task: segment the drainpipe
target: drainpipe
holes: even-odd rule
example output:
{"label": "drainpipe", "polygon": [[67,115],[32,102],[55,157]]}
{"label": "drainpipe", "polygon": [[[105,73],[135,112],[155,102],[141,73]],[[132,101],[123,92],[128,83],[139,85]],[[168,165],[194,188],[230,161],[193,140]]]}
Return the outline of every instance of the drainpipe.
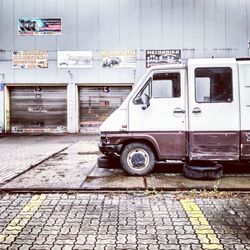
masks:
{"label": "drainpipe", "polygon": [[77,103],[78,97],[77,87],[73,79],[73,75],[71,71],[68,71],[69,78],[70,78],[69,82],[67,86],[67,127],[68,133],[77,133],[78,131],[78,124],[79,120],[78,115],[78,111],[77,106],[78,108],[78,101]]}
{"label": "drainpipe", "polygon": [[0,133],[3,133],[5,130],[5,104],[4,106],[5,102],[4,93],[5,86],[4,82],[5,74],[1,73],[0,76],[1,76],[0,87]]}

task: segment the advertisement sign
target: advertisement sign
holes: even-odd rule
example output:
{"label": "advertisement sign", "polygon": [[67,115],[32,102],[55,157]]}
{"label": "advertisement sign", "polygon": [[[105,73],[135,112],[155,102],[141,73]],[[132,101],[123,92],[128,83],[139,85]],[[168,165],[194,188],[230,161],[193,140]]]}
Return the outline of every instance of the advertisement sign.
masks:
{"label": "advertisement sign", "polygon": [[136,66],[136,50],[114,50],[110,51],[101,51],[102,61],[102,67],[105,68],[135,68]]}
{"label": "advertisement sign", "polygon": [[146,50],[146,68],[149,68],[153,66],[166,64],[175,63],[181,63],[181,50],[177,49],[173,49],[169,50]]}
{"label": "advertisement sign", "polygon": [[17,68],[25,69],[44,68],[48,68],[48,51],[13,51],[12,54],[12,68],[19,69]]}
{"label": "advertisement sign", "polygon": [[19,18],[18,21],[18,34],[21,35],[61,35],[62,27],[60,18]]}
{"label": "advertisement sign", "polygon": [[93,58],[92,51],[58,51],[57,54],[57,60],[58,68],[92,68]]}

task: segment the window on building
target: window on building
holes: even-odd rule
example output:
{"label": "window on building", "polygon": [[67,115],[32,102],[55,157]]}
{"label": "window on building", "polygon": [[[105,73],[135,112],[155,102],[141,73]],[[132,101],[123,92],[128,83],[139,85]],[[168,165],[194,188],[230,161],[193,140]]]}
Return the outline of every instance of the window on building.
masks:
{"label": "window on building", "polygon": [[233,101],[232,75],[232,69],[228,67],[215,67],[211,68],[195,68],[195,79],[196,97],[196,102],[201,103],[217,103],[221,102],[228,103]]}

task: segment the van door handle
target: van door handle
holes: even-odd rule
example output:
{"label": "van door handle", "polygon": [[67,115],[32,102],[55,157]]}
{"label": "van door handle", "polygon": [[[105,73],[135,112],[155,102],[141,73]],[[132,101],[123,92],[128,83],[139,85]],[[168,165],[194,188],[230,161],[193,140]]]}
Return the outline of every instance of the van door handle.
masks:
{"label": "van door handle", "polygon": [[174,109],[173,114],[175,117],[182,117],[183,115],[184,113],[185,115],[185,110],[182,110],[182,109],[178,107]]}
{"label": "van door handle", "polygon": [[173,112],[175,113],[173,114],[184,114],[185,112],[185,110],[183,110],[180,108],[175,108]]}
{"label": "van door handle", "polygon": [[201,113],[201,109],[199,107],[195,107],[192,111],[193,114],[200,114]]}

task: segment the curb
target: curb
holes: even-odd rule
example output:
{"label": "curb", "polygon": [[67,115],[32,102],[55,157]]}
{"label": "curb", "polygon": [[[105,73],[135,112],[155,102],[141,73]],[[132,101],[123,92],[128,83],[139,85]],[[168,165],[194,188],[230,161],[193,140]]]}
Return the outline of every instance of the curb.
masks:
{"label": "curb", "polygon": [[[119,188],[104,188],[106,189],[98,188],[94,188],[96,189],[90,188],[52,188],[54,189],[44,188],[21,189],[11,188],[2,188],[4,189],[0,189],[0,193],[74,193],[79,192],[79,193],[83,192],[85,193],[92,192],[90,193],[97,192],[95,193],[102,192],[132,192],[130,191],[137,192],[144,192],[145,190],[152,189],[150,188]],[[210,188],[204,189],[204,187],[186,188],[157,188],[157,187],[153,189],[158,192],[163,191],[175,192],[178,191],[190,191],[195,189],[198,191],[213,191],[212,187],[211,190]],[[235,188],[220,188],[218,192],[231,192],[250,193],[250,188],[243,189]]]}

